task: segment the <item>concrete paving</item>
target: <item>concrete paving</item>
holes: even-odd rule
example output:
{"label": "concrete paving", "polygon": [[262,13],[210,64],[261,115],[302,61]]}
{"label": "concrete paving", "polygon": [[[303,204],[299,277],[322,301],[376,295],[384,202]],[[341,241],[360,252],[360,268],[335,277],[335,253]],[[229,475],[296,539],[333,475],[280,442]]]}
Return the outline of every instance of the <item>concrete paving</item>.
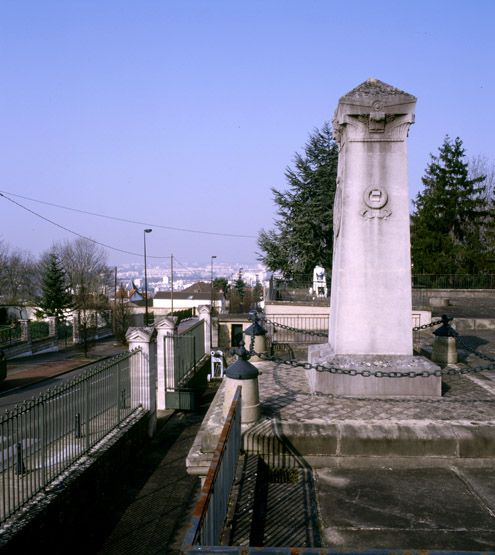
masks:
{"label": "concrete paving", "polygon": [[183,535],[188,524],[188,519],[199,485],[197,478],[187,475],[184,460],[203,417],[202,413],[186,413],[178,411],[161,411],[158,416],[158,431],[149,447],[143,455],[142,463],[125,486],[128,491],[128,504],[122,507],[122,512],[116,523],[103,540],[97,555],[127,555],[179,554]]}
{"label": "concrete paving", "polygon": [[418,467],[413,464],[397,466],[393,460],[376,465],[361,465],[348,468],[325,468],[316,470],[316,485],[324,545],[328,547],[363,549],[381,548],[396,549],[486,550],[495,548],[495,468],[470,468],[457,464],[446,467]]}

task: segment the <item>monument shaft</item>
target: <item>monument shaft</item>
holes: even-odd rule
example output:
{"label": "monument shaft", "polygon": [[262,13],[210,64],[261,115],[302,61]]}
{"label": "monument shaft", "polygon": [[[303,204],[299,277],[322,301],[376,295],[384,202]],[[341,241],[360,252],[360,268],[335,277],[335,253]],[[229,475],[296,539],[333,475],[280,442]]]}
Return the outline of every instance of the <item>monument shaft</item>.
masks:
{"label": "monument shaft", "polygon": [[415,98],[374,80],[369,80],[340,100],[334,119],[334,129],[340,148],[334,227],[334,258],[333,262],[329,343],[336,354],[383,354],[412,355],[411,285],[407,161],[407,135],[410,124],[414,121]]}
{"label": "monument shaft", "polygon": [[[413,356],[412,339],[412,305],[407,162],[407,138],[410,125],[414,122],[415,97],[375,79],[369,79],[340,99],[333,121],[334,134],[339,146],[338,178],[334,207],[334,244],[328,345],[309,348],[309,360],[348,370],[406,373],[433,372],[437,367],[426,359]],[[323,372],[310,374],[310,385],[314,391],[355,395],[387,396],[394,395],[438,396],[441,390],[441,381],[438,377],[396,378],[353,376]]]}

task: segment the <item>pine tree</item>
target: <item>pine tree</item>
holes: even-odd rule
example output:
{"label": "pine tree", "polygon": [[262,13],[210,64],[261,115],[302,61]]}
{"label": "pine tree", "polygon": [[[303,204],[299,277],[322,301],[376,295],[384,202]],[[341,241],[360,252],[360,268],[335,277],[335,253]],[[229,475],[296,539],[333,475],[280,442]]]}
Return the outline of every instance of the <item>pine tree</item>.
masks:
{"label": "pine tree", "polygon": [[262,252],[259,258],[271,271],[281,271],[287,278],[297,274],[312,275],[313,269],[318,263],[328,270],[331,266],[333,243],[333,203],[336,185],[338,154],[338,147],[333,138],[331,126],[326,122],[321,129],[315,129],[305,146],[303,155],[295,154],[294,167],[287,168],[285,175],[289,190],[282,192],[272,188],[275,203],[278,207],[277,212],[279,219],[275,221],[275,230],[261,230],[258,237],[258,245]]}
{"label": "pine tree", "polygon": [[468,164],[465,160],[465,151],[458,136],[453,142],[447,135],[437,157],[432,155],[422,180],[424,188],[416,197],[414,204],[415,210],[411,219],[411,234],[413,273],[451,274],[464,273],[475,274],[489,270],[490,248],[493,253],[493,245],[483,240],[487,227],[493,219],[487,206],[483,182],[484,176],[469,179]]}
{"label": "pine tree", "polygon": [[72,297],[68,290],[66,275],[56,255],[52,253],[45,264],[42,279],[42,296],[38,303],[39,309],[39,314],[45,316],[55,316],[58,322],[65,319],[65,310],[73,308]]}

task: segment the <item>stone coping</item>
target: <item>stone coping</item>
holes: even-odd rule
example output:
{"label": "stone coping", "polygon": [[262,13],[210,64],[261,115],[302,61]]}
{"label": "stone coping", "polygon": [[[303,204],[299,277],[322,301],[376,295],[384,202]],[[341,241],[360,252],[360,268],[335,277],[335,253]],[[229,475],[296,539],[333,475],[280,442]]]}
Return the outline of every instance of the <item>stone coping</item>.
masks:
{"label": "stone coping", "polygon": [[[259,422],[243,429],[244,450],[263,456],[275,465],[287,465],[294,454],[310,458],[315,465],[318,460],[353,457],[427,457],[438,460],[459,459],[495,458],[495,376],[482,374],[445,377],[443,381],[444,394],[439,399],[408,399],[397,397],[381,399],[338,397],[331,395],[314,395],[310,393],[305,370],[268,362],[256,362],[261,374],[259,378],[262,416]],[[220,387],[209,409],[187,458],[186,465],[190,474],[205,475],[223,425],[223,400],[225,384]]]}

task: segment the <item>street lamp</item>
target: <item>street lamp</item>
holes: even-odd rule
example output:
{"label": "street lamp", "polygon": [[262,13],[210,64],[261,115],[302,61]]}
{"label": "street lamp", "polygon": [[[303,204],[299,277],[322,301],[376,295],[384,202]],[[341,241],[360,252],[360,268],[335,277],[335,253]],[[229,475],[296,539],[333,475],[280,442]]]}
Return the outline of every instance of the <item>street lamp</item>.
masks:
{"label": "street lamp", "polygon": [[146,234],[152,232],[152,229],[145,229],[144,232],[144,262],[145,284],[145,326],[149,325],[148,324],[148,296],[147,277],[147,273],[146,250]]}
{"label": "street lamp", "polygon": [[217,259],[217,256],[213,255],[211,257],[211,270],[210,291],[210,348],[214,347],[213,346],[212,343],[212,339],[213,309],[213,259]]}

